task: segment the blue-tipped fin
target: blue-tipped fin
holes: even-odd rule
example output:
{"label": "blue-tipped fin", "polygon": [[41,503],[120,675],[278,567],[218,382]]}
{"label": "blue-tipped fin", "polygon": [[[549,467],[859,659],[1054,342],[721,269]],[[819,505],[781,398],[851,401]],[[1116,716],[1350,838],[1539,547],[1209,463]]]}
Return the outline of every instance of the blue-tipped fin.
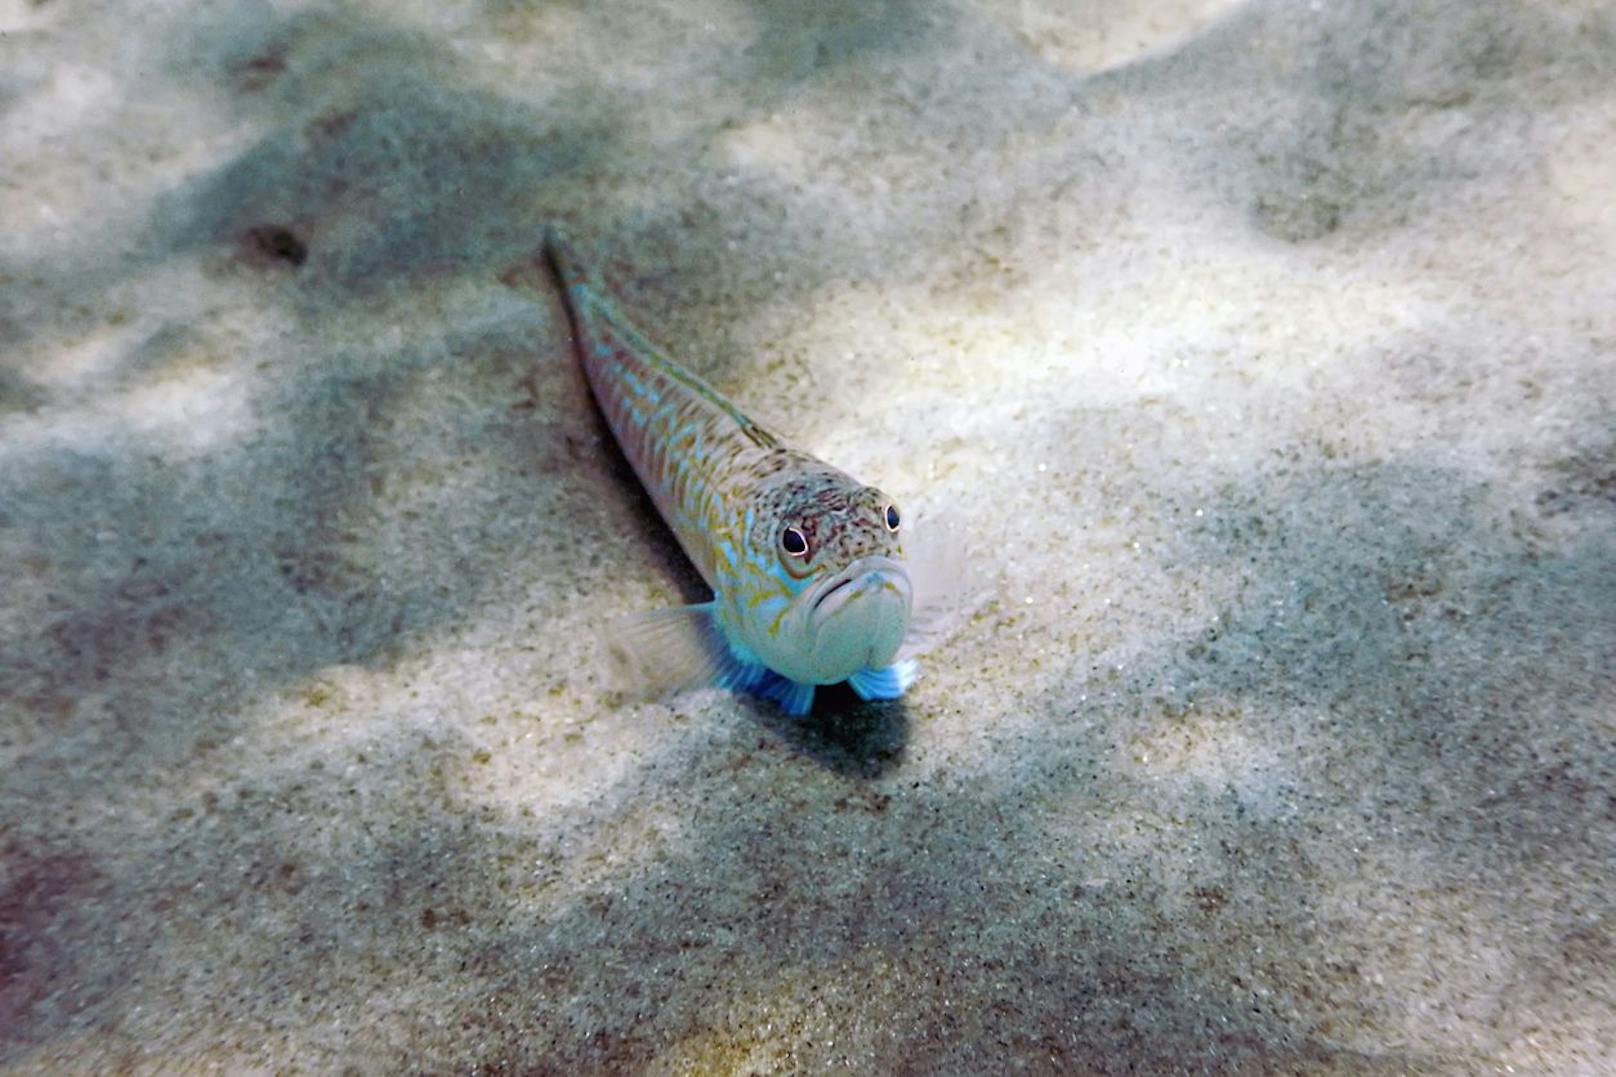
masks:
{"label": "blue-tipped fin", "polygon": [[914,683],[919,671],[918,661],[911,659],[904,659],[892,665],[876,669],[867,667],[855,673],[849,678],[849,682],[856,694],[865,701],[898,699]]}
{"label": "blue-tipped fin", "polygon": [[815,693],[815,685],[797,682],[768,670],[765,680],[754,689],[757,695],[776,701],[785,712],[794,717],[804,717],[811,709]]}

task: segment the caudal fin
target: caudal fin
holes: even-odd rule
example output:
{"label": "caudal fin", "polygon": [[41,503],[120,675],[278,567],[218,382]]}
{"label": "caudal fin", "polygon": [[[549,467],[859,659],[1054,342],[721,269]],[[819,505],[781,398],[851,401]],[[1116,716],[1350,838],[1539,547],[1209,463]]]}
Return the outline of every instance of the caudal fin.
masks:
{"label": "caudal fin", "polygon": [[591,287],[592,279],[564,231],[552,225],[547,227],[544,234],[542,252],[544,259],[559,282],[569,293],[578,287]]}

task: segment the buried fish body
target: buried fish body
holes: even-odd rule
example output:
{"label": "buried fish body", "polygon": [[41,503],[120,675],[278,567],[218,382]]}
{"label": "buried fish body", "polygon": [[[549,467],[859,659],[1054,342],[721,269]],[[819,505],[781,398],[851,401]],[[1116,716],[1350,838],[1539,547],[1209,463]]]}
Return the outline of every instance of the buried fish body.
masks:
{"label": "buried fish body", "polygon": [[863,699],[896,699],[911,685],[919,668],[912,654],[926,640],[946,603],[940,583],[949,570],[905,556],[910,537],[899,507],[882,492],[780,441],[699,378],[651,345],[596,286],[565,239],[552,229],[547,235],[543,254],[562,287],[578,353],[592,392],[616,440],[659,511],[715,595],[709,602],[630,617],[613,624],[608,639],[614,659],[648,689],[677,689],[709,684],[766,695],[794,716],[808,713],[816,686],[847,681]]}

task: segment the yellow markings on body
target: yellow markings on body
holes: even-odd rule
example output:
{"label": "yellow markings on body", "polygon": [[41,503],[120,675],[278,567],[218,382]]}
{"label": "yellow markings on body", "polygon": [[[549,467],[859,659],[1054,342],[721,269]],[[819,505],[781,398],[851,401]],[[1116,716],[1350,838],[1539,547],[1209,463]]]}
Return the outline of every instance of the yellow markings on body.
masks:
{"label": "yellow markings on body", "polygon": [[713,510],[709,509],[705,523],[705,531],[708,538],[707,545],[716,564],[721,561],[724,568],[732,574],[737,570],[732,550],[733,544],[729,541],[730,529]]}
{"label": "yellow markings on body", "polygon": [[777,596],[790,600],[791,592],[777,581],[773,581],[775,585],[772,589],[755,592],[748,597],[747,602],[749,608],[757,608],[770,598]]}

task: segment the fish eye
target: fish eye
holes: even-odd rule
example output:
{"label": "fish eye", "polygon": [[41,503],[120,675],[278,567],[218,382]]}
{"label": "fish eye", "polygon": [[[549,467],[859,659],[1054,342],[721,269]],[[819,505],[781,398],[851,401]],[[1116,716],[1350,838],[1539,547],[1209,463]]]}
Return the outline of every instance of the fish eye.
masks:
{"label": "fish eye", "polygon": [[808,542],[801,531],[793,527],[787,527],[783,532],[781,538],[781,545],[786,554],[793,557],[804,557],[808,552]]}
{"label": "fish eye", "polygon": [[896,507],[890,504],[885,508],[883,516],[885,525],[890,532],[898,532],[900,525],[900,516]]}

